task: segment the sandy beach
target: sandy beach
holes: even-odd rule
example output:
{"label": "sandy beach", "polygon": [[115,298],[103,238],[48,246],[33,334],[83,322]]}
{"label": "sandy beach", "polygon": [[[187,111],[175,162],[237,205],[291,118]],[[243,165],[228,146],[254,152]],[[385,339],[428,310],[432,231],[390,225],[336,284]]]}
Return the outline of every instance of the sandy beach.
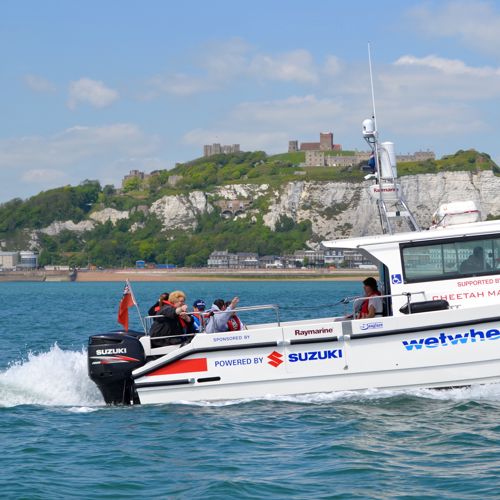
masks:
{"label": "sandy beach", "polygon": [[134,281],[232,281],[246,280],[267,281],[294,280],[314,280],[347,281],[358,280],[368,276],[378,275],[377,271],[352,269],[346,270],[319,270],[315,269],[297,270],[269,270],[219,269],[215,270],[209,269],[180,269],[168,270],[146,269],[121,269],[119,270],[107,270],[79,271],[75,280],[81,282],[98,282],[123,281],[127,280]]}

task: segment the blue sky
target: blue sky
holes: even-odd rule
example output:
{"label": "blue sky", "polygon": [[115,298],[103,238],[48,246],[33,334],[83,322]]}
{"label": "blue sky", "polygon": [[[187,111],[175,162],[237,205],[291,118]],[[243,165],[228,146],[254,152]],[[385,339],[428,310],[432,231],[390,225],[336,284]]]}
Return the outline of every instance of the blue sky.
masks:
{"label": "blue sky", "polygon": [[382,139],[394,141],[398,154],[432,148],[439,156],[472,147],[488,153],[500,163],[500,142],[497,137],[500,89],[500,2],[464,1],[357,1],[295,0],[238,2],[221,0],[201,1],[105,1],[7,0],[1,3],[0,20],[1,89],[0,103],[0,203],[15,197],[25,198],[46,189],[89,179],[119,185],[121,178],[132,168],[149,171],[201,156],[203,143],[240,143],[243,150],[262,149],[271,154],[286,151],[288,140],[316,141],[320,131],[334,131],[335,140],[347,149],[366,149],[360,133],[362,120],[372,114],[367,55],[368,40],[372,48],[378,123]]}

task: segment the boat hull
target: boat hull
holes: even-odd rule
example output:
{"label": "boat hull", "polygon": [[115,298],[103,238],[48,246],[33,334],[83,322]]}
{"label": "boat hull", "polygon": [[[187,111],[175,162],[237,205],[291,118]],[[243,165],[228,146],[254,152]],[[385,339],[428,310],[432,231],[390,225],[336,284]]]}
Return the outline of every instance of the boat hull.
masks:
{"label": "boat hull", "polygon": [[448,310],[410,316],[406,318],[384,318],[374,321],[351,321],[339,322],[329,318],[307,323],[291,323],[280,326],[268,325],[236,334],[198,335],[190,344],[134,370],[132,374],[134,386],[140,404],[154,404],[172,402],[255,398],[324,392],[347,391],[371,389],[441,388],[500,382],[500,318],[484,316],[485,312],[476,311],[478,318],[470,318],[470,312]]}

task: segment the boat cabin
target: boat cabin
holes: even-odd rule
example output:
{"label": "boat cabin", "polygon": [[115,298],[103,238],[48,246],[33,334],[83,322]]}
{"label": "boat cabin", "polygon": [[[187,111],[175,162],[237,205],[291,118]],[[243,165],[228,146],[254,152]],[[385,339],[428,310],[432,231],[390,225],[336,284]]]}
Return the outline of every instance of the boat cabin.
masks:
{"label": "boat cabin", "polygon": [[420,302],[446,301],[450,308],[468,308],[497,303],[500,297],[500,220],[440,227],[423,231],[373,236],[323,242],[323,247],[331,249],[354,249],[362,253],[378,266],[382,287],[381,292],[386,298],[386,315],[398,316],[408,314],[408,301],[412,304]]}

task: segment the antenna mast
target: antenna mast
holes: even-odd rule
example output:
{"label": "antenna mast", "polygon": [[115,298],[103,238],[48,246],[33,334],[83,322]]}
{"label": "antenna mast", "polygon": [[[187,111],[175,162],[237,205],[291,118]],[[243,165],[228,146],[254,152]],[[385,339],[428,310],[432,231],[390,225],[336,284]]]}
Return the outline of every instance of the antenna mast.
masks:
{"label": "antenna mast", "polygon": [[372,104],[373,116],[372,116],[374,123],[375,130],[377,130],[376,110],[375,105],[375,97],[374,88],[373,77],[372,68],[371,53],[371,49],[370,42],[368,42],[368,51],[369,69],[371,88]]}
{"label": "antenna mast", "polygon": [[363,121],[363,135],[372,150],[373,159],[369,163],[374,171],[364,179],[374,179],[375,183],[370,186],[370,194],[376,200],[383,232],[385,234],[393,234],[402,224],[396,224],[396,221],[404,222],[410,231],[421,231],[404,198],[400,186],[397,182],[397,171],[395,150],[392,142],[379,143],[376,116],[375,98],[372,67],[370,42],[368,44],[368,54],[373,113],[372,118]]}

